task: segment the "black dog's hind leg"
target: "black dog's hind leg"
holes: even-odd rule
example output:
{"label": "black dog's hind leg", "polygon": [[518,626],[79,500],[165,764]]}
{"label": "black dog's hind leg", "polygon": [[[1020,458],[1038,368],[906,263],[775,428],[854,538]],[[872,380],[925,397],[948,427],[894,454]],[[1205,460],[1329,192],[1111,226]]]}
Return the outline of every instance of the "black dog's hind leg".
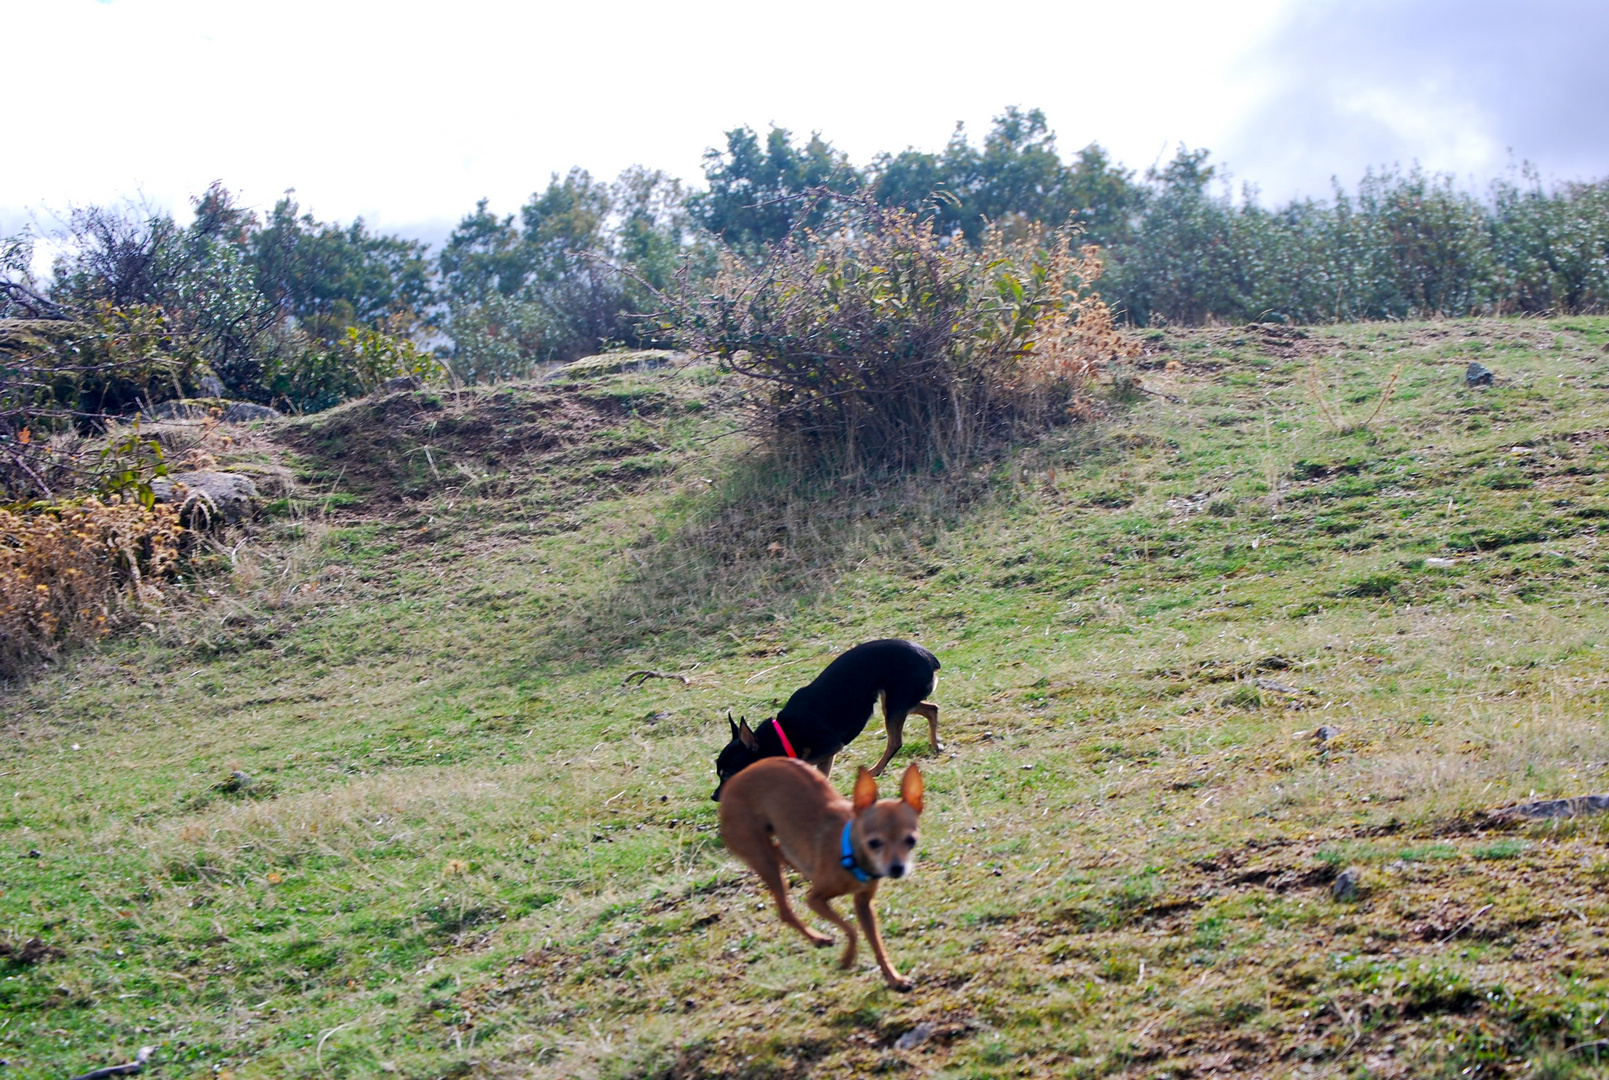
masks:
{"label": "black dog's hind leg", "polygon": [[939,709],[936,704],[924,701],[912,707],[911,711],[927,718],[930,735],[930,745],[932,752],[936,754],[944,749],[938,738],[938,719]]}

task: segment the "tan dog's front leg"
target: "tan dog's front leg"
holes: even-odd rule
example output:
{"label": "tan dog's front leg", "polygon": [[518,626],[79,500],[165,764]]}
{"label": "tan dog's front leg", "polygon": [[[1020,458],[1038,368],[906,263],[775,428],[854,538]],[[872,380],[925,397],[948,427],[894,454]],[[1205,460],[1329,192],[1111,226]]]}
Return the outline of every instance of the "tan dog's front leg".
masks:
{"label": "tan dog's front leg", "polygon": [[857,951],[857,941],[855,929],[848,921],[839,916],[830,904],[830,897],[813,888],[806,896],[807,906],[818,915],[840,928],[845,933],[846,943],[839,961],[840,968],[847,970],[853,965]]}
{"label": "tan dog's front leg", "polygon": [[914,985],[912,981],[900,975],[893,967],[887,956],[885,947],[880,934],[872,904],[873,894],[869,891],[855,894],[855,907],[857,918],[870,943],[880,968],[889,987],[893,989],[903,991],[911,989]]}

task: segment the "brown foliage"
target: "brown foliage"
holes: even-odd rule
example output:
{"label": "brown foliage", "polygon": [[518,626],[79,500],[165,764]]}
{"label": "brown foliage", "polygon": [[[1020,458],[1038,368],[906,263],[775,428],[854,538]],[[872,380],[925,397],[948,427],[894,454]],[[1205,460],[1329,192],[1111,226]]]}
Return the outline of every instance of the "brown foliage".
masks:
{"label": "brown foliage", "polygon": [[115,497],[105,504],[93,498],[73,503],[24,509],[0,509],[0,676],[14,676],[31,661],[104,634],[118,616],[161,599],[158,583],[174,576],[185,542],[176,509],[161,504],[150,508]]}

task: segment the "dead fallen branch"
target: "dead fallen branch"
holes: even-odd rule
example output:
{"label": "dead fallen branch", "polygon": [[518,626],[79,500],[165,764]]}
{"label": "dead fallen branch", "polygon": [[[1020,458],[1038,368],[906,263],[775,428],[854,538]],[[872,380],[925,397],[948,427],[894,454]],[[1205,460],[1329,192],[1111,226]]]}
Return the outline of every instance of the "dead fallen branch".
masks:
{"label": "dead fallen branch", "polygon": [[676,673],[664,673],[647,669],[630,672],[624,679],[622,685],[631,685],[633,679],[638,679],[638,685],[644,684],[649,678],[664,679],[674,679],[679,680],[685,685],[689,685],[691,680],[688,676]]}
{"label": "dead fallen branch", "polygon": [[1437,944],[1444,944],[1473,925],[1480,916],[1491,909],[1493,905],[1488,904],[1478,910],[1462,923],[1457,926],[1440,939]]}
{"label": "dead fallen branch", "polygon": [[155,1046],[145,1046],[140,1048],[134,1061],[98,1069],[73,1077],[72,1080],[102,1080],[109,1077],[138,1074],[144,1069],[146,1063],[155,1050]]}

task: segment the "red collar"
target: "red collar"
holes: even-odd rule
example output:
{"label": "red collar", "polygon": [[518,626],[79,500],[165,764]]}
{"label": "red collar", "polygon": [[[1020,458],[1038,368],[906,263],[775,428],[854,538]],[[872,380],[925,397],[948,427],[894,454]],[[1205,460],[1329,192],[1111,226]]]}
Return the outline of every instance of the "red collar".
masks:
{"label": "red collar", "polygon": [[796,758],[798,757],[779,722],[775,717],[770,722],[781,743],[786,756],[790,758]]}

